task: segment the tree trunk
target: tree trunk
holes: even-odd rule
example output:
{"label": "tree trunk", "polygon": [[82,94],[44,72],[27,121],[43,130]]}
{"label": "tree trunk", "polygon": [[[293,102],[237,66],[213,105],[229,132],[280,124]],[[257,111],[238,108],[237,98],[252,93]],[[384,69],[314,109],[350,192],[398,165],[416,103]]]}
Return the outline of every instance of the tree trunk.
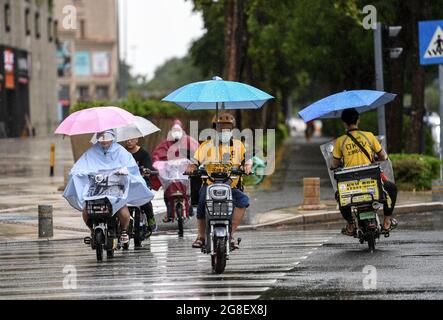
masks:
{"label": "tree trunk", "polygon": [[[225,0],[225,65],[224,76],[225,80],[234,81],[240,81],[241,76],[247,49],[246,33],[247,29],[246,22],[246,16],[244,10],[244,0]],[[235,115],[237,120],[238,128],[242,129],[242,114],[240,110],[236,110]]]}
{"label": "tree trunk", "polygon": [[225,3],[225,67],[224,76],[226,80],[235,81],[239,81],[240,79],[242,66],[244,62],[244,58],[246,54],[246,19],[244,11],[244,0],[226,0]]}
{"label": "tree trunk", "polygon": [[407,152],[412,153],[421,153],[421,148],[423,132],[423,118],[425,111],[424,101],[425,81],[425,73],[424,68],[420,65],[419,60],[418,26],[418,21],[425,20],[425,16],[427,12],[428,0],[421,1],[411,1],[407,3],[412,17],[410,20],[412,36],[411,48],[412,70],[412,83],[411,122],[409,129],[409,141],[406,148]]}
{"label": "tree trunk", "polygon": [[284,121],[286,121],[288,119],[289,105],[289,94],[287,90],[282,90],[281,93],[281,109],[284,117]]}

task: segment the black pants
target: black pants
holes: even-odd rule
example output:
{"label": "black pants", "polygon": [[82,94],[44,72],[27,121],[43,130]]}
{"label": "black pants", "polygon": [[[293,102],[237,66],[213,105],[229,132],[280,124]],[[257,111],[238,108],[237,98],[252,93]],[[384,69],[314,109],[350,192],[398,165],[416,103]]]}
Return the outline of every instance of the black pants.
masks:
{"label": "black pants", "polygon": [[202,184],[203,183],[201,178],[199,177],[192,176],[190,179],[190,186],[191,190],[190,191],[191,205],[194,206],[198,206],[199,202],[199,194]]}
{"label": "black pants", "polygon": [[143,214],[144,213],[146,215],[148,220],[153,218],[154,216],[153,207],[151,202],[147,202],[149,203],[145,204],[142,206],[140,208]]}
{"label": "black pants", "polygon": [[[385,190],[388,194],[391,200],[391,208],[388,207],[387,203],[384,203],[383,210],[384,208],[384,215],[387,216],[391,216],[393,213],[397,197],[398,190],[395,184],[389,181],[383,182],[383,186]],[[348,221],[348,222],[352,222],[352,217],[351,208],[349,207],[344,207],[346,208],[341,208],[340,211],[344,219]]]}

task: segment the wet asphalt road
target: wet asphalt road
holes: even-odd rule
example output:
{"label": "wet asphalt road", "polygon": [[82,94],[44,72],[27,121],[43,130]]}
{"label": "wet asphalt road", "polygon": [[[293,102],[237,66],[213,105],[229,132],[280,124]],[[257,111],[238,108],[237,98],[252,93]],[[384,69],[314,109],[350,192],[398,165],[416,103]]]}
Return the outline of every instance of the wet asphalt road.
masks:
{"label": "wet asphalt road", "polygon": [[[413,214],[399,216],[400,228],[389,237],[380,240],[374,253],[369,252],[366,245],[360,245],[356,239],[339,235],[338,231],[342,224],[299,226],[284,226],[237,233],[243,238],[241,249],[233,254],[223,275],[211,274],[210,257],[190,247],[195,235],[188,233],[180,240],[174,233],[153,236],[143,249],[117,252],[115,258],[96,263],[94,252],[79,241],[32,242],[16,244],[0,245],[0,299],[362,299],[443,299],[443,212],[417,215]],[[374,266],[377,274],[374,287],[364,289],[363,282],[367,274],[362,273],[365,266]],[[68,275],[75,275],[77,288],[63,287],[63,282],[70,284]]]}
{"label": "wet asphalt road", "polygon": [[[291,271],[285,278],[264,294],[260,298],[285,299],[379,299],[383,300],[396,299],[443,299],[443,212],[403,215],[398,217],[400,222],[399,229],[391,233],[390,238],[381,238],[374,253],[370,253],[367,249],[367,245],[361,245],[356,239],[339,235],[333,238],[308,259],[304,261]],[[329,225],[327,229],[337,229],[340,225]],[[377,276],[372,279],[371,274]]]}
{"label": "wet asphalt road", "polygon": [[311,255],[334,235],[329,231],[320,230],[313,232],[268,229],[259,231],[239,232],[238,236],[242,237],[241,249],[233,253],[224,274],[220,275],[212,274],[210,262],[210,257],[191,247],[195,234],[186,234],[182,240],[175,234],[152,236],[142,250],[117,251],[114,258],[97,263],[94,251],[79,241],[56,241],[0,245],[0,299],[197,299],[257,299],[274,285],[296,266]]}

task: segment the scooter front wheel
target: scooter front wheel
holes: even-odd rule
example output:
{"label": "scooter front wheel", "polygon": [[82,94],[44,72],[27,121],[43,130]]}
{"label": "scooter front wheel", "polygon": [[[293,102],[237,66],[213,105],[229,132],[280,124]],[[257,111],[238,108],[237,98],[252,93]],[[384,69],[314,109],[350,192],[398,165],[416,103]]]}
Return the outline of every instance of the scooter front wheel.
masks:
{"label": "scooter front wheel", "polygon": [[178,224],[178,233],[180,237],[182,237],[184,233],[184,229],[183,210],[183,204],[180,202],[178,202],[176,206],[175,214],[176,213]]}
{"label": "scooter front wheel", "polygon": [[226,238],[217,238],[214,240],[215,244],[215,254],[211,257],[212,263],[213,271],[218,274],[222,274],[224,272],[226,265]]}

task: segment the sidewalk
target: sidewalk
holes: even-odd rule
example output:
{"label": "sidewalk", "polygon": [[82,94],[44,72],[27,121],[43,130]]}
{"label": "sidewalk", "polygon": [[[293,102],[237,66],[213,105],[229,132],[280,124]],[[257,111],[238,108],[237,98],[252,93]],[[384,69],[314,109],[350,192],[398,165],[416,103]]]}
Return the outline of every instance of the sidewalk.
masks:
{"label": "sidewalk", "polygon": [[[298,206],[278,209],[269,211],[264,214],[258,215],[251,221],[249,225],[239,227],[239,230],[252,229],[268,226],[288,224],[305,224],[323,222],[327,222],[344,221],[338,209],[338,206],[335,200],[322,200],[320,201],[328,207],[324,210],[300,210]],[[443,202],[432,202],[432,193],[430,192],[399,192],[394,216],[404,214],[437,211],[443,211]]]}
{"label": "sidewalk", "polygon": [[[89,234],[79,212],[71,208],[58,189],[63,183],[63,165],[72,165],[72,154],[69,139],[54,138],[18,139],[0,140],[0,243],[22,241],[45,241],[49,239],[38,239],[38,205],[53,205],[54,236],[51,240],[82,238]],[[326,168],[318,146],[326,139],[317,139],[308,144],[302,139],[292,138],[285,142],[282,160],[274,175],[260,188],[249,191],[251,199],[251,207],[240,229],[252,229],[264,226],[296,223],[300,224],[325,221],[342,221],[341,216],[337,209]],[[432,192],[399,192],[396,214],[424,211],[443,210],[443,203],[432,203]],[[298,206],[303,202],[303,180],[305,176],[321,177],[321,199],[328,209],[321,211],[299,211]],[[54,177],[49,177],[49,149],[51,141],[56,144],[56,165]],[[165,210],[161,192],[158,192],[153,202],[156,215],[164,214]],[[195,232],[195,219],[191,219],[188,230]]]}

